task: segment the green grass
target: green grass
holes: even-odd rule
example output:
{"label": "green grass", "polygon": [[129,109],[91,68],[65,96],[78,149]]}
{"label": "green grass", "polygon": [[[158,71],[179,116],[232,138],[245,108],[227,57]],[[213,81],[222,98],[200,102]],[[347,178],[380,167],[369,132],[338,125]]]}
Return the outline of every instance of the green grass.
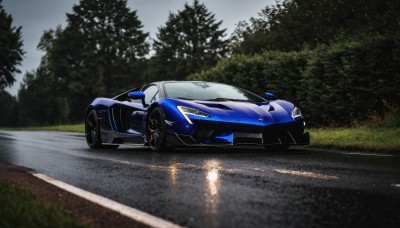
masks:
{"label": "green grass", "polygon": [[0,182],[0,227],[86,227],[86,225],[80,224],[67,213],[61,209],[46,203],[40,200],[35,196],[29,193],[19,189],[12,185]]}
{"label": "green grass", "polygon": [[83,125],[85,124],[72,124],[70,125],[61,125],[49,126],[31,127],[20,127],[6,128],[2,128],[0,129],[7,130],[15,130],[34,131],[62,131],[71,132],[84,133],[85,126]]}
{"label": "green grass", "polygon": [[316,147],[330,148],[350,150],[372,151],[377,152],[400,152],[400,128],[387,128],[375,127],[361,126],[363,127],[341,128],[327,128],[309,129],[311,138],[311,146]]}

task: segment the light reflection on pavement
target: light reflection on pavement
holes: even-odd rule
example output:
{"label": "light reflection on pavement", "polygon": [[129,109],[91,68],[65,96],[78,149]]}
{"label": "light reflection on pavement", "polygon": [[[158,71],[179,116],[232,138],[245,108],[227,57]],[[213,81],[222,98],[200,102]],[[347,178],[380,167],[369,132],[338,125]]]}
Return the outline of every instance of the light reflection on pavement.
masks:
{"label": "light reflection on pavement", "polygon": [[219,169],[221,169],[221,162],[214,159],[204,161],[205,180],[206,185],[205,202],[206,214],[210,222],[213,227],[218,227],[219,225],[218,214],[218,210],[220,205],[219,198],[219,192],[222,181],[219,175]]}

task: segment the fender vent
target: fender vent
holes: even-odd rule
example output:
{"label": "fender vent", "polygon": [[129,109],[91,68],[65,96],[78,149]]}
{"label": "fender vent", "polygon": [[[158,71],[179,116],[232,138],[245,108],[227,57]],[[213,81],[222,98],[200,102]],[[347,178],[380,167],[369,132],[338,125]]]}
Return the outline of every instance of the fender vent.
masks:
{"label": "fender vent", "polygon": [[117,129],[115,130],[122,132],[122,131],[126,131],[127,127],[126,125],[127,115],[127,110],[119,106],[115,105],[111,107],[111,109],[112,119]]}

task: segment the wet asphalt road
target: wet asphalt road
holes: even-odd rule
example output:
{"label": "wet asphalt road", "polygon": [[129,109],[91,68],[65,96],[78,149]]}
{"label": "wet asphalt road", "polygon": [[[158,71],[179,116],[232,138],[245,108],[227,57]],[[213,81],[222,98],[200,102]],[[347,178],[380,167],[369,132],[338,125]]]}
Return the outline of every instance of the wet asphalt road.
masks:
{"label": "wet asphalt road", "polygon": [[199,149],[178,149],[170,153],[155,153],[143,147],[121,147],[117,150],[89,150],[82,134],[51,132],[24,132],[0,131],[0,161],[11,163],[26,167],[86,190],[106,197],[184,226],[193,227],[363,227],[400,227],[400,157],[396,156],[337,151],[325,151],[313,149],[295,148],[283,153],[244,148],[236,149],[228,148],[215,150]]}

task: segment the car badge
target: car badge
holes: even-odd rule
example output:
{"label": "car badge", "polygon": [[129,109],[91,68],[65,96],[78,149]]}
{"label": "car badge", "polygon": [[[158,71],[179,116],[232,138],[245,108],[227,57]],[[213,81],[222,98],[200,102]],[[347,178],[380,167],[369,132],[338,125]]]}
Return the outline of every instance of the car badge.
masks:
{"label": "car badge", "polygon": [[262,117],[258,117],[259,122],[260,121],[264,121],[264,118]]}

